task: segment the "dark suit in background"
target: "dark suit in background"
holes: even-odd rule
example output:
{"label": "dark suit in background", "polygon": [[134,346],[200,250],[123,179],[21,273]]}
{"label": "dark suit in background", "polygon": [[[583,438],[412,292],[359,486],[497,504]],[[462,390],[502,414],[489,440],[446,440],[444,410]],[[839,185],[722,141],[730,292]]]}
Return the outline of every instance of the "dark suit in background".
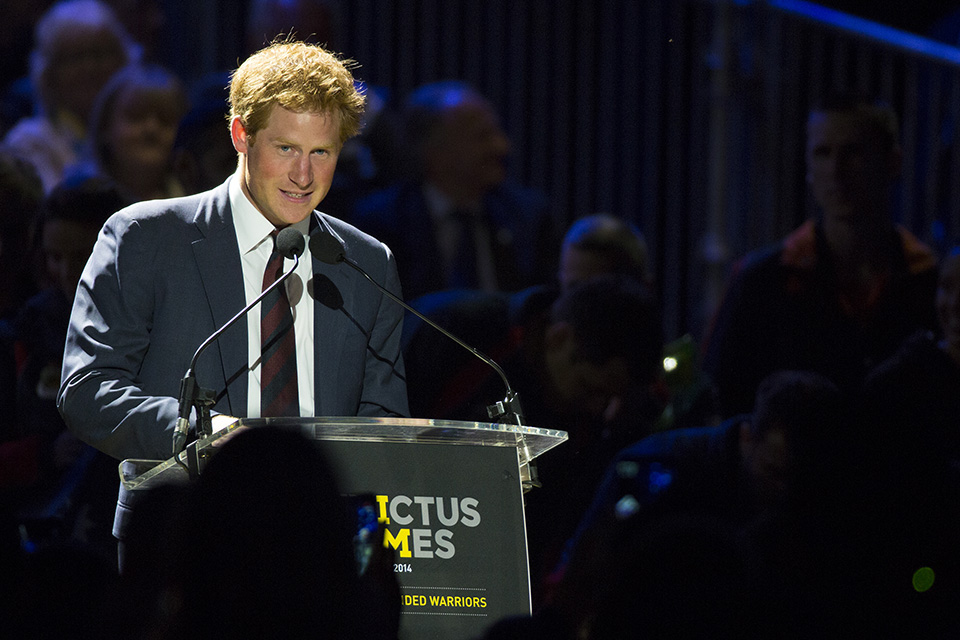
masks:
{"label": "dark suit in background", "polygon": [[[540,192],[504,182],[484,195],[479,223],[486,225],[497,290],[510,292],[553,281],[556,270],[558,245],[549,215],[547,199]],[[445,277],[444,260],[427,199],[420,183],[403,182],[370,195],[360,201],[351,220],[357,227],[381,240],[394,251],[399,265],[400,279],[404,296],[411,300],[427,293],[458,286]],[[478,288],[479,282],[458,284],[470,288]]]}

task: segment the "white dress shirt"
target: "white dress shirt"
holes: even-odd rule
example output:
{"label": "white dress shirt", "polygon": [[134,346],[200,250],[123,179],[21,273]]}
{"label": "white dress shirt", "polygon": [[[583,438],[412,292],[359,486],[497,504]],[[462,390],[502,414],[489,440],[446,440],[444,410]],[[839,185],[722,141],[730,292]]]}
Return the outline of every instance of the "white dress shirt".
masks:
{"label": "white dress shirt", "polygon": [[[232,179],[229,185],[230,202],[242,265],[246,304],[251,303],[262,291],[264,271],[273,249],[273,241],[270,237],[275,228],[256,208],[243,193],[238,179]],[[307,284],[312,277],[312,262],[308,245],[301,256],[297,269],[284,283],[292,308],[296,344],[298,389],[301,417],[314,416],[314,351],[313,347],[314,309],[313,301],[307,293]],[[260,383],[261,331],[259,305],[250,311],[247,318],[248,336],[248,359],[249,363],[247,417],[260,417],[261,388]],[[293,226],[307,237],[309,233],[310,216]],[[292,264],[292,260],[284,259],[285,272]]]}

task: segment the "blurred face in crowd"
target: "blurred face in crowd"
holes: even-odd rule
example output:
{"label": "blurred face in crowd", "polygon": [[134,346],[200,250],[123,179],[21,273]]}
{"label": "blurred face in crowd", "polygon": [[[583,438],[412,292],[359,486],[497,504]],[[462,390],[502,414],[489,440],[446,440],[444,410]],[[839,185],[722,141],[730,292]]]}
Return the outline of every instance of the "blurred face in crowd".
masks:
{"label": "blurred face in crowd", "polygon": [[960,252],[954,251],[944,259],[941,267],[936,296],[936,307],[939,323],[943,336],[943,347],[956,362],[960,363]]}
{"label": "blurred face in crowd", "polygon": [[54,219],[46,222],[43,227],[42,244],[47,272],[56,286],[58,286],[68,300],[73,300],[82,271],[95,243],[99,230],[98,226],[71,220]]}
{"label": "blurred face in crowd", "polygon": [[632,380],[625,359],[616,357],[602,364],[593,363],[583,358],[578,349],[576,338],[570,325],[560,322],[552,325],[547,329],[545,353],[546,369],[556,400],[571,417],[578,415],[593,418],[603,418],[613,400],[625,393]]}
{"label": "blurred face in crowd", "polygon": [[510,149],[510,144],[491,107],[481,100],[467,100],[449,110],[427,143],[427,155],[428,175],[444,184],[454,184],[476,198],[502,183],[506,175],[506,159]]}
{"label": "blurred face in crowd", "polygon": [[770,428],[762,434],[755,434],[747,421],[740,425],[739,443],[742,463],[751,493],[758,507],[773,505],[786,495],[790,470],[788,447],[783,430],[775,427]]}
{"label": "blurred face in crowd", "polygon": [[180,117],[179,102],[174,94],[161,90],[131,87],[125,90],[118,100],[112,121],[108,124],[107,135],[112,164],[116,167],[129,169],[133,167],[150,172],[165,171],[169,166]]}
{"label": "blurred face in crowd", "polygon": [[566,290],[575,284],[594,277],[614,272],[614,268],[611,260],[598,252],[580,249],[574,246],[564,245],[561,250],[560,267],[558,273],[558,279],[562,289]]}
{"label": "blurred face in crowd", "polygon": [[91,112],[98,93],[114,73],[124,65],[126,59],[122,44],[109,29],[78,25],[75,29],[60,33],[57,50],[50,64],[48,80],[52,100],[79,118],[85,124]]}
{"label": "blurred face in crowd", "polygon": [[886,148],[879,134],[863,116],[855,111],[824,111],[811,114],[807,126],[807,180],[814,198],[827,218],[840,222],[857,222],[888,217],[889,190],[900,169],[900,149]]}
{"label": "blurred face in crowd", "polygon": [[329,191],[341,147],[338,117],[333,114],[297,113],[276,105],[271,110],[265,127],[254,135],[248,135],[239,118],[234,118],[231,129],[235,149],[241,154],[239,170],[242,191],[266,218],[278,228],[303,220],[316,208]]}

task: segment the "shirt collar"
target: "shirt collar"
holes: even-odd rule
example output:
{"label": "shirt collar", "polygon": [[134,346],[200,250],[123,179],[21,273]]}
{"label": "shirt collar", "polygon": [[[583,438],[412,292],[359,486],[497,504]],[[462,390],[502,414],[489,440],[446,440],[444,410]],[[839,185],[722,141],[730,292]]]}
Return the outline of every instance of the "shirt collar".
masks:
{"label": "shirt collar", "polygon": [[[269,237],[275,228],[244,194],[240,185],[240,176],[236,174],[235,179],[231,180],[228,187],[230,203],[240,250],[242,255],[254,250]],[[305,219],[291,226],[305,235],[309,235],[311,215]]]}

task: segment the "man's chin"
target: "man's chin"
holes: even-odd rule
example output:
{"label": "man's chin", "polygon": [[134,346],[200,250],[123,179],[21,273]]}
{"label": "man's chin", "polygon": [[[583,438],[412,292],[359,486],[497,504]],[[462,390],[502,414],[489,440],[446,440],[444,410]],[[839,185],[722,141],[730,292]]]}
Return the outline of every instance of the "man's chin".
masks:
{"label": "man's chin", "polygon": [[317,207],[312,203],[305,203],[301,205],[292,205],[288,204],[279,212],[285,224],[296,224],[307,218]]}

